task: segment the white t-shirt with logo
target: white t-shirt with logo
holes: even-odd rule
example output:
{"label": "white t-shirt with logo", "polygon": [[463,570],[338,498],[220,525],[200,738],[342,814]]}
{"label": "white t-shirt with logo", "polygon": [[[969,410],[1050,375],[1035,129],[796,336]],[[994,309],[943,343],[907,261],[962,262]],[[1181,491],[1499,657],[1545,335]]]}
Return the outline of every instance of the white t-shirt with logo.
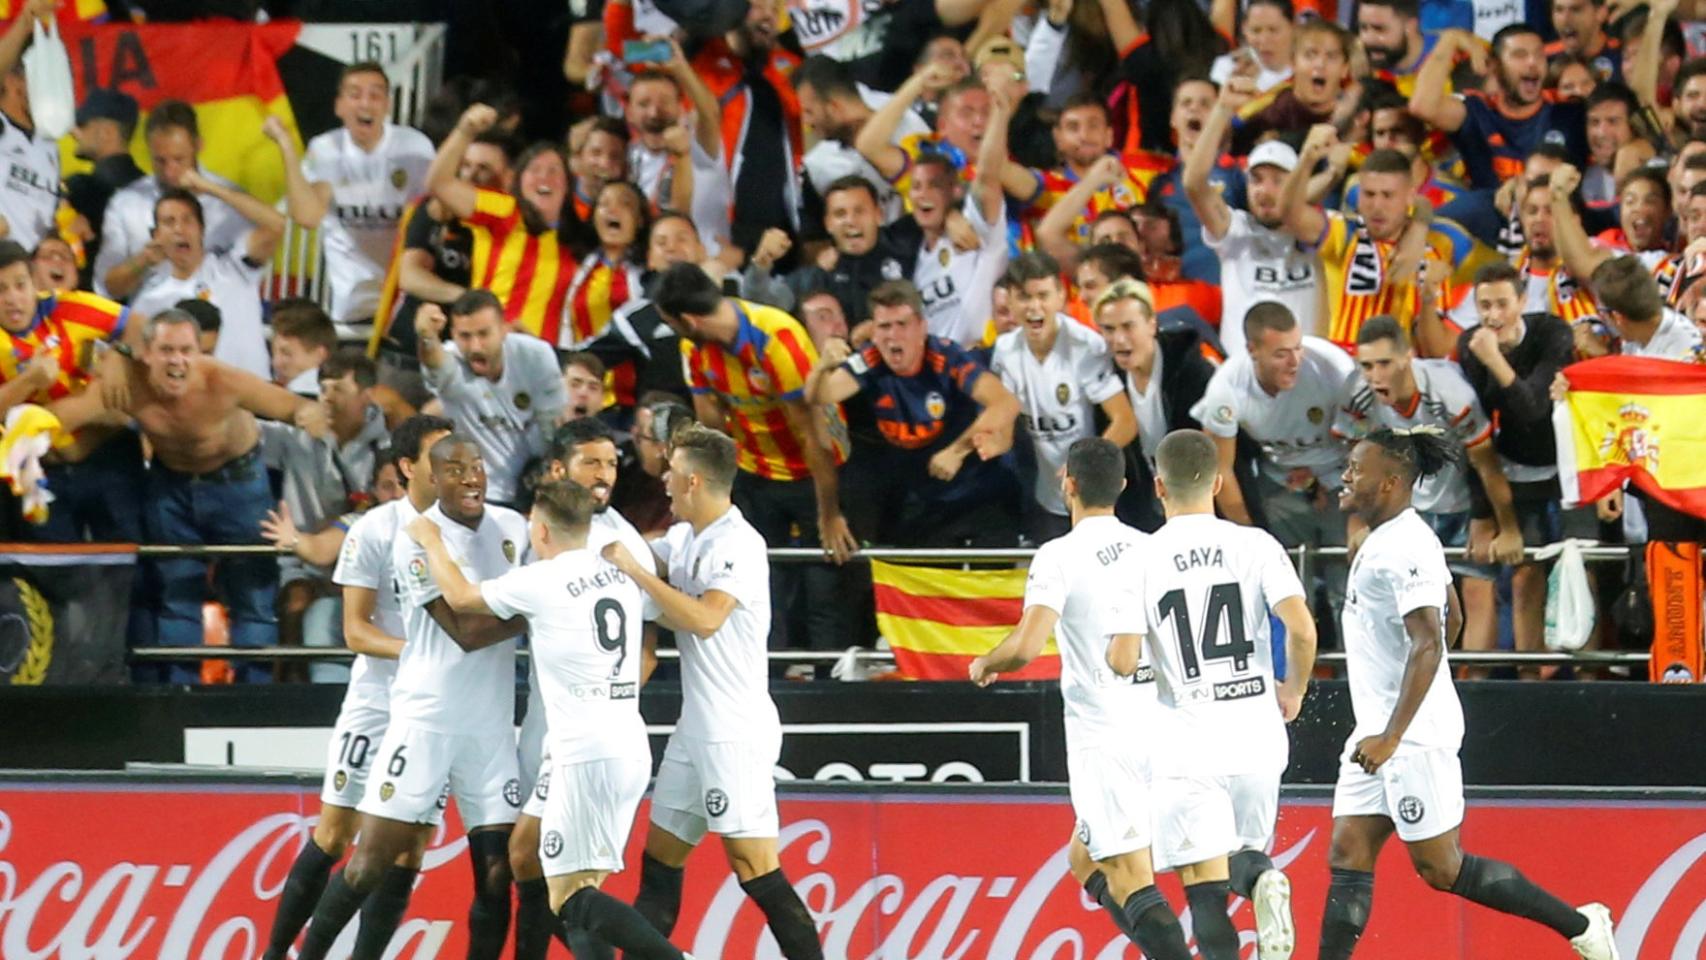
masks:
{"label": "white t-shirt with logo", "polygon": [[1621,351],[1623,355],[1696,363],[1702,343],[1700,331],[1687,317],[1667,307],[1663,311],[1658,329],[1645,345],[1626,340],[1621,342]]}
{"label": "white t-shirt with logo", "polygon": [[1205,225],[1202,231],[1203,242],[1218,254],[1222,265],[1221,279],[1224,302],[1220,339],[1228,358],[1247,353],[1242,319],[1251,307],[1260,302],[1271,301],[1285,305],[1304,328],[1312,326],[1319,314],[1320,302],[1317,279],[1321,272],[1317,253],[1303,249],[1293,237],[1262,225],[1247,210],[1231,210],[1228,231],[1217,241]]}
{"label": "white t-shirt with logo", "polygon": [[[443,595],[427,568],[424,549],[404,534],[394,541],[392,557],[405,640],[392,690],[392,718],[414,727],[445,734],[486,733],[513,729],[515,686],[515,642],[513,638],[475,651],[464,651],[431,616],[426,606]],[[498,578],[523,562],[528,548],[527,525],[519,513],[487,504],[476,530],[446,517],[436,503],[423,514],[440,528],[445,547],[465,578],[475,583]]]}
{"label": "white t-shirt with logo", "polygon": [[170,262],[162,262],[151,269],[131,300],[131,307],[142,315],[151,316],[172,307],[181,300],[199,299],[208,301],[220,310],[221,325],[213,357],[223,362],[255,374],[265,380],[271,381],[271,364],[262,317],[262,305],[259,284],[268,264],[253,264],[246,257],[248,235],[244,234],[234,249],[223,251],[207,250],[199,267],[188,278],[175,278]]}
{"label": "white t-shirt with logo", "polygon": [[[1150,729],[1155,713],[1155,684],[1115,674],[1106,662],[1109,642],[1115,634],[1144,634],[1149,628],[1142,605],[1141,554],[1148,550],[1148,536],[1108,515],[1081,519],[1070,532],[1040,546],[1027,574],[1024,605],[1048,608],[1060,616],[1054,633],[1061,657],[1061,685],[1068,750],[1129,746],[1136,731]],[[1142,679],[1150,679],[1148,669],[1139,669]]]}
{"label": "white t-shirt with logo", "polygon": [[[332,578],[337,585],[365,588],[376,592],[372,624],[387,635],[403,639],[404,631],[398,596],[399,586],[392,567],[393,549],[399,539],[406,539],[405,528],[418,514],[406,497],[374,507],[361,516],[348,530]],[[391,687],[397,672],[398,661],[358,654],[353,664],[344,703],[346,707],[355,704],[381,710],[388,709]]]}
{"label": "white t-shirt with logo", "polygon": [[674,588],[696,599],[713,590],[728,594],[738,601],[719,630],[706,639],[686,633],[676,635],[681,653],[683,708],[676,730],[682,735],[709,742],[762,740],[780,735],[780,721],[768,687],[767,646],[771,623],[770,572],[766,542],[734,506],[696,535],[689,523],[672,525],[655,552],[668,564],[668,581]]}
{"label": "white t-shirt with logo", "polygon": [[558,417],[567,403],[567,394],[557,362],[555,350],[537,337],[513,331],[505,336],[502,347],[503,371],[496,382],[475,374],[463,359],[455,342],[443,344],[444,356],[438,368],[422,367],[428,390],[442,401],[445,416],[473,438],[481,451],[488,480],[488,497],[496,502],[514,501],[527,461],[544,453]]}
{"label": "white t-shirt with logo", "polygon": [[[1492,441],[1492,427],[1473,389],[1455,362],[1445,360],[1417,359],[1411,362],[1417,390],[1410,404],[1402,411],[1380,400],[1360,377],[1346,406],[1340,410],[1334,428],[1336,434],[1352,441],[1378,428],[1405,429],[1421,426],[1439,428],[1446,437],[1467,449]],[[1416,478],[1412,502],[1416,510],[1440,514],[1463,513],[1470,508],[1470,493],[1462,461],[1453,463],[1433,474]]]}
{"label": "white t-shirt with logo", "polygon": [[1271,396],[1258,383],[1249,353],[1233,354],[1216,370],[1202,398],[1192,407],[1191,414],[1213,436],[1235,438],[1240,428],[1261,445],[1264,455],[1258,466],[1266,477],[1283,485],[1291,469],[1309,469],[1323,486],[1331,490],[1339,488],[1347,451],[1343,442],[1331,432],[1336,411],[1347,401],[1356,366],[1347,353],[1326,340],[1304,336],[1302,365],[1293,388]]}
{"label": "white t-shirt with logo", "polygon": [[398,228],[409,203],[421,194],[435,150],[429,138],[413,128],[386,123],[379,142],[370,153],[358,146],[349,131],[343,127],[314,137],[308,144],[302,160],[302,173],[310,182],[330,184],[333,200],[321,228],[331,295],[330,313],[334,319],[346,322],[370,319],[376,310],[385,273],[392,256]]}
{"label": "white t-shirt with logo", "polygon": [[1027,343],[1023,327],[1008,332],[997,338],[989,368],[1020,401],[1036,452],[1038,470],[1035,491],[1036,501],[1046,510],[1059,516],[1068,513],[1059,489],[1058,471],[1064,466],[1068,448],[1078,439],[1094,436],[1094,408],[1123,391],[1102,337],[1063,313],[1056,318],[1058,333],[1050,353],[1039,361]]}
{"label": "white t-shirt with logo", "polygon": [[521,567],[479,585],[486,606],[501,619],[522,615],[527,620],[534,676],[543,694],[551,756],[558,763],[577,763],[610,758],[650,758],[649,743],[638,708],[644,594],[632,580],[601,557],[590,545]]}
{"label": "white t-shirt with logo", "polygon": [[[96,292],[106,296],[105,277],[112,268],[141,252],[152,238],[156,204],[162,192],[156,177],[144,176],[116,191],[105,208],[100,248],[95,261],[93,278]],[[226,202],[207,194],[196,196],[201,206],[204,220],[204,248],[212,253],[238,249],[253,225]],[[197,167],[201,177],[224,187],[238,189],[232,181]]]}
{"label": "white t-shirt with logo", "polygon": [[1171,776],[1202,777],[1281,773],[1289,761],[1289,742],[1277,701],[1268,611],[1287,598],[1305,595],[1296,571],[1280,542],[1261,529],[1239,525],[1206,514],[1175,516],[1148,539],[1141,565],[1150,662],[1155,665],[1166,733],[1157,738],[1156,771]]}
{"label": "white t-shirt with logo", "polygon": [[1349,742],[1384,733],[1399,697],[1411,643],[1403,616],[1424,607],[1436,608],[1440,617],[1442,654],[1432,683],[1395,754],[1401,756],[1437,749],[1458,750],[1464,731],[1463,714],[1443,651],[1448,587],[1452,580],[1438,537],[1413,509],[1409,509],[1372,530],[1352,562],[1341,620],[1347,658],[1347,674],[1356,725]]}
{"label": "white t-shirt with logo", "polygon": [[60,187],[60,156],[57,142],[33,132],[28,132],[0,113],[0,156],[4,156],[5,176],[0,185],[0,212],[8,226],[7,238],[20,243],[27,250],[34,250],[41,240],[54,232]]}
{"label": "white t-shirt with logo", "polygon": [[948,339],[963,346],[974,346],[981,342],[991,313],[993,288],[1008,264],[1007,224],[1004,203],[999,205],[994,222],[986,221],[980,205],[969,195],[963,204],[963,214],[977,235],[981,247],[970,251],[958,251],[945,233],[933,246],[921,246],[913,273],[913,281],[924,303],[926,321],[931,335]]}

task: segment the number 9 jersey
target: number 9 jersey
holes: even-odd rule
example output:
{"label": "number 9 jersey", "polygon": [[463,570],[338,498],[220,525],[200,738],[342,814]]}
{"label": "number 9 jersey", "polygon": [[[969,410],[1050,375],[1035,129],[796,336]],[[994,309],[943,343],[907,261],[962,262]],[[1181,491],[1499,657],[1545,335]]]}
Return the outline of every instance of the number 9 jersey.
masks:
{"label": "number 9 jersey", "polygon": [[1156,776],[1213,777],[1281,773],[1288,763],[1289,744],[1276,697],[1268,611],[1286,598],[1305,594],[1285,548],[1267,532],[1200,514],[1171,518],[1146,544],[1142,582],[1150,628],[1147,640],[1148,662],[1154,663],[1169,734],[1157,741]]}

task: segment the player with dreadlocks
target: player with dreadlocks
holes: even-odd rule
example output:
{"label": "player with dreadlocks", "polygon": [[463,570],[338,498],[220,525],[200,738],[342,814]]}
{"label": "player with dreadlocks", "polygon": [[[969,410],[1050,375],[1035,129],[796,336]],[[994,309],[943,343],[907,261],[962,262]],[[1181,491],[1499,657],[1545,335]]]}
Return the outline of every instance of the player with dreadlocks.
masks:
{"label": "player with dreadlocks", "polygon": [[1435,428],[1375,430],[1351,450],[1340,503],[1370,530],[1352,562],[1341,620],[1356,727],[1347,743],[1335,792],[1330,884],[1322,927],[1319,960],[1349,959],[1370,918],[1375,862],[1386,840],[1395,832],[1407,847],[1416,871],[1429,885],[1502,912],[1536,921],[1567,937],[1578,955],[1589,960],[1617,960],[1610,909],[1596,902],[1576,910],[1534,884],[1510,865],[1464,853],[1458,836],[1465,805],[1458,752],[1464,730],[1463,715],[1443,653],[1462,622],[1440,540],[1410,505],[1416,480],[1442,470],[1460,456],[1460,446]]}

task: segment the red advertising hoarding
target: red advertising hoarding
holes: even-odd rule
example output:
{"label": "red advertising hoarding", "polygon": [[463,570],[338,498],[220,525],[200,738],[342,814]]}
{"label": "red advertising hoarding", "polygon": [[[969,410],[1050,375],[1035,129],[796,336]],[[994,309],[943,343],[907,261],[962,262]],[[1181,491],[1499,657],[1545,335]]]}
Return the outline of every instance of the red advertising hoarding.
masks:
{"label": "red advertising hoarding", "polygon": [[[0,956],[8,960],[245,960],[258,956],[284,879],[318,804],[312,793],[257,786],[0,783]],[[1088,906],[1067,872],[1065,851],[1072,819],[1063,796],[989,793],[943,795],[875,792],[785,794],[782,864],[819,921],[826,957],[892,960],[1108,960],[1137,957],[1102,913]],[[1515,863],[1531,877],[1571,902],[1601,900],[1613,907],[1624,960],[1695,960],[1706,955],[1706,805],[1647,802],[1502,800],[1472,803],[1463,834],[1469,850]],[[1389,849],[1380,866],[1372,922],[1358,957],[1427,960],[1569,957],[1569,947],[1547,931],[1429,890],[1414,876],[1401,849]],[[674,940],[701,959],[776,960],[781,956],[712,844],[696,853],[688,869],[684,909]],[[464,956],[469,884],[464,842],[452,819],[451,829],[435,839],[406,921],[388,956],[402,960]],[[1293,879],[1300,939],[1297,957],[1312,957],[1326,888],[1330,811],[1324,799],[1286,802],[1273,855]],[[1234,902],[1247,958],[1255,955],[1250,908]],[[614,878],[610,892],[631,897],[635,876]],[[628,862],[636,863],[643,832],[635,832]],[[331,956],[348,956],[353,927]],[[1184,907],[1178,888],[1164,883],[1176,907]]]}

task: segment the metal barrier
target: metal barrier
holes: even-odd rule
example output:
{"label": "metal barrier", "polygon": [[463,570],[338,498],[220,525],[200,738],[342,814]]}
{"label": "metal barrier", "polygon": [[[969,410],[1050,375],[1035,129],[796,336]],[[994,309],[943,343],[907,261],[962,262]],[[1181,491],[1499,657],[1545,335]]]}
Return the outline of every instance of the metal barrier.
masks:
{"label": "metal barrier", "polygon": [[[1651,654],[1644,651],[1585,651],[1569,652],[1447,651],[1452,664],[1495,667],[1590,666],[1647,666]],[[204,660],[348,661],[356,655],[346,649],[281,647],[244,649],[224,647],[157,647],[130,650],[130,658],[137,662]],[[856,560],[950,563],[1020,563],[1028,560],[1037,552],[1031,548],[867,548],[855,556]],[[140,557],[233,556],[278,555],[278,551],[266,545],[175,546],[171,545],[136,545]],[[894,658],[889,651],[856,649],[849,652],[799,651],[767,651],[769,661],[788,663],[833,663],[848,657],[862,663],[892,664]],[[1345,547],[1297,547],[1289,550],[1303,577],[1307,577],[1313,560],[1342,561],[1349,553]],[[774,563],[823,563],[825,554],[817,548],[771,548],[767,554]],[[1627,560],[1630,548],[1625,544],[1583,547],[1583,558],[1591,562],[1617,562]],[[1338,666],[1345,662],[1345,653],[1322,651],[1317,663]],[[1468,553],[1464,548],[1444,548],[1448,559],[1460,559]],[[678,659],[677,650],[658,650],[659,659]],[[1525,555],[1532,560],[1539,548],[1526,548]]]}

